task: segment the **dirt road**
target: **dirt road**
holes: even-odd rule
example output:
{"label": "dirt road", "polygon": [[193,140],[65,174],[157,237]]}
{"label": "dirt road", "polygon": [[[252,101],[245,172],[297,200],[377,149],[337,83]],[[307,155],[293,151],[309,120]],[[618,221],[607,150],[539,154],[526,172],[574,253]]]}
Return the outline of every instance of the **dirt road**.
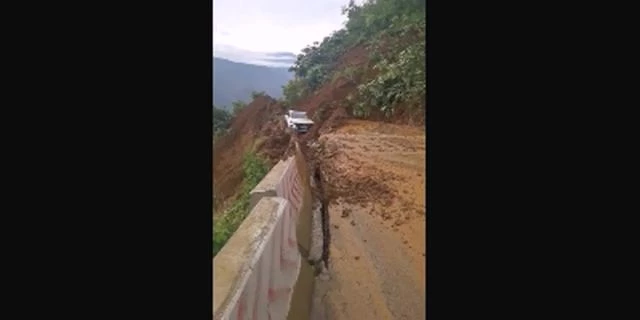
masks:
{"label": "dirt road", "polygon": [[334,132],[320,136],[317,142],[316,158],[323,176],[325,194],[328,204],[331,241],[329,255],[330,280],[316,284],[316,297],[318,304],[314,317],[334,320],[369,319],[425,319],[426,292],[425,283],[426,262],[425,171],[425,133],[418,128],[373,122],[350,120]]}

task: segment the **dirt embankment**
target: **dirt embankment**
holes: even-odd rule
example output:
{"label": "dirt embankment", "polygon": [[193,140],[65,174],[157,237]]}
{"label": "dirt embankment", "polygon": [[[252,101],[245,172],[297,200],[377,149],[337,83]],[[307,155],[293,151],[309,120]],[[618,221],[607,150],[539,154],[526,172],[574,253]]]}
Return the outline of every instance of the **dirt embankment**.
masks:
{"label": "dirt embankment", "polygon": [[238,113],[231,122],[229,131],[214,144],[213,153],[213,171],[214,211],[217,215],[232,201],[240,194],[243,178],[242,165],[246,152],[255,151],[269,162],[270,166],[274,165],[282,156],[290,143],[290,134],[285,131],[283,120],[284,110],[274,99],[268,96],[259,96]]}
{"label": "dirt embankment", "polygon": [[[315,124],[306,135],[299,137],[301,142],[315,141],[320,135],[331,132],[340,126],[345,120],[354,119],[353,112],[346,98],[351,95],[357,97],[357,86],[365,81],[372,79],[378,73],[373,68],[368,49],[363,46],[357,46],[348,51],[335,62],[334,70],[341,71],[348,69],[359,70],[358,76],[350,77],[344,74],[331,80],[323,85],[315,92],[310,94],[296,103],[296,108],[305,111]],[[398,105],[395,114],[388,117],[383,114],[377,106],[371,106],[371,112],[366,120],[396,124],[407,124],[413,126],[423,126],[425,114],[421,112],[407,112],[403,110],[410,110],[407,105]]]}

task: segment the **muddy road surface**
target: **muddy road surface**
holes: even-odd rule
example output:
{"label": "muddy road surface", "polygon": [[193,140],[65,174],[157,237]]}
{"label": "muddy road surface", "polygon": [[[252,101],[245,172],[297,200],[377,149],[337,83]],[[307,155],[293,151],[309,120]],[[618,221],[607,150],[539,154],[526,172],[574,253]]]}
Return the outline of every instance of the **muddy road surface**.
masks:
{"label": "muddy road surface", "polygon": [[426,293],[426,222],[425,132],[419,128],[374,122],[350,120],[333,132],[322,135],[312,146],[316,163],[321,170],[326,204],[328,208],[330,237],[329,252],[329,280],[317,281],[313,319],[349,320],[356,319],[425,319]]}

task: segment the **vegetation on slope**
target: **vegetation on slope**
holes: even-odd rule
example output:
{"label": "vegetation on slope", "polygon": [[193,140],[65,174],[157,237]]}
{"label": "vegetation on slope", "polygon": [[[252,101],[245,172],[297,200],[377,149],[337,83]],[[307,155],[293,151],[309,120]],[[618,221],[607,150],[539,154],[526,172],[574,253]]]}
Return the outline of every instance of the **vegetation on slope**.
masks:
{"label": "vegetation on slope", "polygon": [[[367,116],[374,109],[384,112],[388,116],[393,114],[401,107],[413,112],[424,110],[425,106],[426,86],[425,76],[426,68],[425,58],[426,42],[426,8],[424,0],[368,0],[360,6],[351,1],[342,11],[348,18],[344,28],[333,33],[322,40],[304,48],[294,64],[290,69],[296,76],[283,87],[284,100],[290,105],[317,89],[322,85],[339,77],[344,77],[353,81],[369,71],[374,71],[358,85],[356,95],[349,98],[355,116]],[[353,69],[338,70],[335,61],[350,49],[360,45],[365,46],[370,54],[371,70]]]}
{"label": "vegetation on slope", "polygon": [[[213,124],[214,142],[218,138],[226,134],[230,126],[232,121],[238,114],[242,110],[248,105],[245,101],[237,100],[232,102],[231,112],[226,109],[228,108],[217,108],[214,104],[213,109]],[[252,91],[251,96],[253,100],[257,99],[259,97],[263,97],[268,95],[263,91]]]}
{"label": "vegetation on slope", "polygon": [[222,216],[218,221],[214,221],[213,242],[213,255],[215,256],[237,229],[249,213],[250,199],[250,192],[264,177],[268,172],[268,168],[265,162],[253,152],[249,152],[245,157],[243,164],[243,173],[244,177],[243,184],[243,188],[240,196]]}
{"label": "vegetation on slope", "polygon": [[225,133],[229,126],[232,118],[231,114],[227,111],[223,109],[217,108],[214,105],[213,110],[213,128],[214,138]]}

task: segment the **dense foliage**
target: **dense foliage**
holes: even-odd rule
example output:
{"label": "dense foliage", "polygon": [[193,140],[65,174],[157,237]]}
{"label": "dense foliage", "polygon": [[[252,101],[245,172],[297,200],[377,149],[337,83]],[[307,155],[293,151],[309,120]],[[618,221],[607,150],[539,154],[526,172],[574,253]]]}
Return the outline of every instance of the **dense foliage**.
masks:
{"label": "dense foliage", "polygon": [[238,113],[239,112],[247,106],[247,105],[244,101],[238,100],[233,102],[232,103],[232,110],[233,116],[237,115]]}
{"label": "dense foliage", "polygon": [[213,131],[215,136],[222,134],[228,129],[230,122],[231,118],[231,114],[225,110],[217,108],[214,105],[213,110]]}
{"label": "dense foliage", "polygon": [[[236,115],[243,109],[248,105],[244,102],[239,100],[232,102],[232,107],[230,112],[225,109],[218,108],[214,106],[213,109],[213,130],[214,144],[218,138],[224,136],[228,132],[231,122]],[[264,95],[264,92],[253,92],[255,93]]]}
{"label": "dense foliage", "polygon": [[265,162],[254,153],[250,152],[245,157],[243,164],[243,188],[240,196],[222,216],[222,218],[214,222],[213,243],[213,253],[214,257],[237,229],[249,213],[250,199],[250,192],[264,177],[268,172],[268,168]]}
{"label": "dense foliage", "polygon": [[252,91],[251,94],[252,99],[256,100],[255,99],[261,96],[265,96],[268,95],[264,92],[266,91]]}
{"label": "dense foliage", "polygon": [[[293,103],[327,82],[342,77],[354,83],[366,72],[371,74],[359,83],[356,95],[350,97],[355,115],[366,116],[374,108],[390,115],[400,106],[417,110],[425,108],[426,83],[425,79],[426,65],[425,59],[426,41],[426,8],[424,0],[368,0],[360,6],[351,1],[342,11],[348,18],[344,28],[333,33],[322,40],[304,48],[294,64],[290,69],[296,76],[282,88],[284,97],[288,103]],[[335,64],[339,57],[352,48],[359,45],[365,46],[370,54],[372,70],[336,70]]]}

